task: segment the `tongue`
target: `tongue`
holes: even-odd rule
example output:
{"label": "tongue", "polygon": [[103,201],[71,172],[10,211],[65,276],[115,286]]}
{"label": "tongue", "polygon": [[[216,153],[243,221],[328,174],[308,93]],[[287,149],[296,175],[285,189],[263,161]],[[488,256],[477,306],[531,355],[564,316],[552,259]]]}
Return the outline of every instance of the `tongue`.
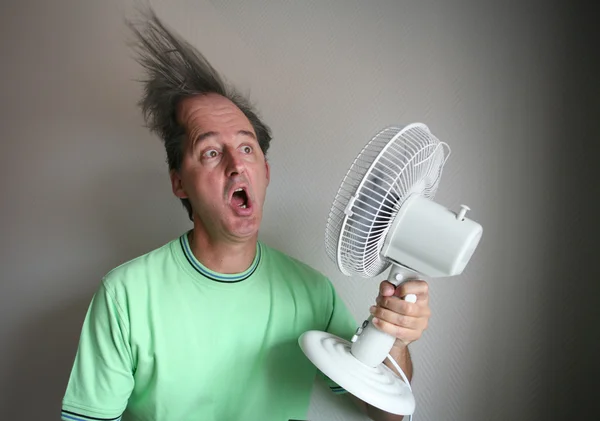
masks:
{"label": "tongue", "polygon": [[245,201],[244,197],[245,197],[244,193],[240,192],[237,192],[233,194],[232,199],[232,204],[237,207],[238,207],[244,204]]}

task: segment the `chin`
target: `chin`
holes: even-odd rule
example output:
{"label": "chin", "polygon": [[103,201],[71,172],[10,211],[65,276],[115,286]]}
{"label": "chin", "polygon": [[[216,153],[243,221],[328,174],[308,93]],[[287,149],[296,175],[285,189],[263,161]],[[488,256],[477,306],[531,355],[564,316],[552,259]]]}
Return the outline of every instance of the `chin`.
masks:
{"label": "chin", "polygon": [[248,223],[250,221],[246,221],[239,224],[235,224],[235,225],[231,227],[229,231],[236,237],[241,238],[251,238],[257,235],[259,227],[259,223],[256,222]]}

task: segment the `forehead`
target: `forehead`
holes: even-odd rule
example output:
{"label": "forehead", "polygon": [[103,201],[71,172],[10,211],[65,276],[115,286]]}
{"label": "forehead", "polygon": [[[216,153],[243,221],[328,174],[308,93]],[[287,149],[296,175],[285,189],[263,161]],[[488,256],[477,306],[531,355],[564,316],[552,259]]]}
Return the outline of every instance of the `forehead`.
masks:
{"label": "forehead", "polygon": [[177,118],[179,123],[183,125],[188,133],[199,131],[208,131],[247,130],[255,133],[251,124],[245,115],[235,104],[225,97],[215,94],[208,94],[206,95],[191,97],[182,100],[177,109]]}

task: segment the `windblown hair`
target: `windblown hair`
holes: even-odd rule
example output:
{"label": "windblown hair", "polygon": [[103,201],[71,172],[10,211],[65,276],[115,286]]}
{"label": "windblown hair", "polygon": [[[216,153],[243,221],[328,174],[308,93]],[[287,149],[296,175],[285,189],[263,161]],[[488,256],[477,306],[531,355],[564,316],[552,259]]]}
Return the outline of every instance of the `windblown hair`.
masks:
{"label": "windblown hair", "polygon": [[[161,138],[165,147],[169,170],[180,170],[183,157],[183,147],[185,140],[185,129],[177,120],[177,106],[184,98],[214,93],[228,98],[244,113],[252,125],[262,152],[266,156],[270,144],[271,136],[270,128],[261,120],[249,101],[236,91],[233,87],[226,84],[218,73],[199,51],[165,26],[151,9],[142,12],[144,19],[135,23],[129,21],[128,25],[135,35],[136,40],[134,47],[138,63],[144,68],[146,77],[142,82],[144,87],[143,95],[138,104],[141,108],[147,127]],[[188,199],[181,199],[190,219],[193,220],[193,212],[191,204]]]}

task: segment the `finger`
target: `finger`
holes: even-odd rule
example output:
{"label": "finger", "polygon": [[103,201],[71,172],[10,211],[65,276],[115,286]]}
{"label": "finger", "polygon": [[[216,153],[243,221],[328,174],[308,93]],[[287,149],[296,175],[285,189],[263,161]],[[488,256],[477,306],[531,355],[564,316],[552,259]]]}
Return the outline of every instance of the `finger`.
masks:
{"label": "finger", "polygon": [[404,297],[409,294],[413,294],[417,296],[417,298],[422,299],[428,296],[429,289],[429,285],[425,281],[421,280],[412,280],[401,283],[395,290],[394,295],[400,297]]}
{"label": "finger", "polygon": [[424,330],[427,325],[427,319],[423,317],[414,317],[394,312],[388,309],[376,306],[372,306],[370,309],[370,313],[375,317],[391,324],[405,328],[414,330],[419,329]]}
{"label": "finger", "polygon": [[376,300],[378,306],[406,316],[415,317],[430,317],[430,308],[426,302],[411,303],[407,301],[403,300],[396,296],[386,297],[379,296]]}
{"label": "finger", "polygon": [[381,319],[375,317],[371,320],[377,328],[386,333],[400,340],[406,344],[408,344],[417,340],[421,337],[422,331],[407,328],[393,324]]}
{"label": "finger", "polygon": [[385,280],[380,283],[380,287],[379,291],[380,295],[385,296],[390,296],[394,294],[396,290],[396,288],[393,284],[386,280]]}

